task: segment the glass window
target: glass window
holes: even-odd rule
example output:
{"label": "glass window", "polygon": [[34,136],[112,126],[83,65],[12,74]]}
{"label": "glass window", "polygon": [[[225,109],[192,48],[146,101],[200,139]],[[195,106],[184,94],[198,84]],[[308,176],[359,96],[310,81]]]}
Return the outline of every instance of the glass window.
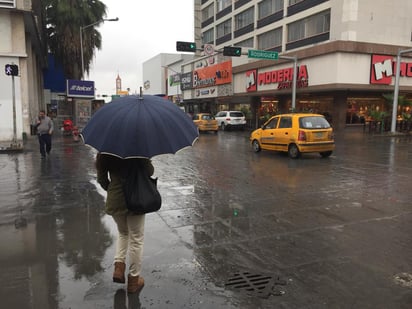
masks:
{"label": "glass window", "polygon": [[226,35],[231,33],[232,32],[231,27],[231,19],[230,19],[226,21],[217,25],[216,30],[216,37],[219,38],[220,38]]}
{"label": "glass window", "polygon": [[202,42],[204,44],[213,43],[214,41],[214,35],[213,28],[208,30],[204,32],[203,31]]}
{"label": "glass window", "polygon": [[252,7],[235,16],[235,30],[237,30],[247,26],[254,23],[254,7]]}
{"label": "glass window", "polygon": [[258,9],[259,19],[261,19],[265,17],[273,14],[283,9],[284,4],[284,0],[263,0],[263,1],[259,3]]}
{"label": "glass window", "polygon": [[320,13],[292,23],[288,25],[288,42],[298,41],[299,40],[310,37],[330,31],[330,10],[328,10]]}
{"label": "glass window", "polygon": [[289,6],[293,5],[300,2],[304,1],[306,0],[289,0]]}
{"label": "glass window", "polygon": [[291,117],[283,117],[280,119],[279,128],[291,128],[292,126],[292,121]]}
{"label": "glass window", "polygon": [[208,6],[202,10],[202,21],[206,21],[207,20],[211,17],[214,16],[214,11],[213,2],[212,4]]}
{"label": "glass window", "polygon": [[274,118],[267,123],[265,127],[267,129],[274,129],[276,128],[278,123],[279,117],[276,117]]}
{"label": "glass window", "polygon": [[235,46],[242,47],[248,47],[253,48],[254,44],[253,46],[253,38],[250,38],[239,42],[235,44]]}
{"label": "glass window", "polygon": [[326,119],[322,117],[316,117],[313,116],[309,117],[303,117],[299,119],[299,124],[301,128],[309,129],[328,128],[330,127],[330,125]]}
{"label": "glass window", "polygon": [[232,4],[232,0],[218,0],[216,1],[217,5],[217,12],[220,12],[221,11],[227,7],[228,7]]}
{"label": "glass window", "polygon": [[259,50],[263,50],[280,46],[282,45],[282,27],[275,29],[262,34],[258,36],[258,48]]}

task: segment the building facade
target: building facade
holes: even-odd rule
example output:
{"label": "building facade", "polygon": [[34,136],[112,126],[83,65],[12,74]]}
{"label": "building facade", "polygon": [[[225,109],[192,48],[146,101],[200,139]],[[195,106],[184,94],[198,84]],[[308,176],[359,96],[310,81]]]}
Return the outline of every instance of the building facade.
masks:
{"label": "building facade", "polygon": [[[278,52],[279,56],[297,57],[296,111],[322,112],[329,117],[335,127],[339,129],[351,124],[363,123],[377,113],[390,114],[394,88],[396,57],[399,50],[409,50],[412,46],[412,20],[409,15],[412,10],[412,1],[402,1],[396,4],[383,0],[195,0],[195,38],[197,46],[201,46],[203,50],[198,56],[197,60],[182,66],[183,77],[188,83],[182,83],[185,102],[189,109],[216,111],[227,109],[250,109],[256,127],[261,120],[272,114],[292,110],[292,94],[293,63],[288,60],[257,59],[249,56],[248,50],[260,50]],[[412,100],[412,53],[402,55],[400,78],[400,95]],[[221,52],[224,46],[242,47],[242,57],[224,57]],[[232,77],[222,84],[222,72],[228,68],[227,62],[231,62],[230,73]],[[410,112],[409,107],[400,106],[398,110],[399,115]]]}
{"label": "building facade", "polygon": [[[0,66],[4,72],[0,76],[0,148],[9,147],[12,142],[21,145],[22,138],[30,132],[31,126],[40,109],[45,109],[43,89],[43,83],[42,70],[47,66],[47,51],[41,31],[42,27],[41,0],[28,1],[18,0],[5,0],[0,2]],[[13,77],[5,74],[5,67],[10,63],[18,66],[18,75]]]}
{"label": "building facade", "polygon": [[179,103],[183,100],[181,88],[181,68],[183,64],[193,59],[193,55],[187,54],[179,54],[163,53],[149,59],[143,63],[143,79],[144,83],[143,90],[145,94],[155,95],[165,97],[174,102]]}

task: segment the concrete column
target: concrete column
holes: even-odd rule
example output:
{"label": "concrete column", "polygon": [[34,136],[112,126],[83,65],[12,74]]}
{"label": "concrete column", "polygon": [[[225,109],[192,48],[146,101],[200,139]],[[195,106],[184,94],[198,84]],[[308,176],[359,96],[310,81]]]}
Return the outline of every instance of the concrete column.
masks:
{"label": "concrete column", "polygon": [[258,114],[259,109],[261,106],[261,98],[258,96],[254,96],[250,98],[250,104],[252,115],[252,120],[253,128],[257,129],[259,125]]}
{"label": "concrete column", "polygon": [[345,127],[346,122],[347,100],[348,95],[347,92],[338,92],[334,94],[334,99],[332,113],[332,123],[333,127],[336,132],[342,132]]}

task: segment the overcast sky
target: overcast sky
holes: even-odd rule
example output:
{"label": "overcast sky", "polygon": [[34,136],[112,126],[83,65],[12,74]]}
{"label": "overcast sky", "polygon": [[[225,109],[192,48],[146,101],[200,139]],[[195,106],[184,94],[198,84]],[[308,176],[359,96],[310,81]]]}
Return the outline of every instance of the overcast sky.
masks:
{"label": "overcast sky", "polygon": [[84,79],[95,81],[96,95],[108,94],[107,95],[115,94],[115,81],[118,73],[122,80],[122,90],[129,88],[132,93],[137,92],[140,86],[143,86],[143,80],[142,63],[161,53],[176,53],[176,41],[194,41],[193,0],[179,0],[175,1],[167,0],[100,0],[107,5],[107,18],[119,18],[118,22],[108,21],[104,22],[98,29],[102,36],[102,50],[97,50],[91,66],[90,75]]}

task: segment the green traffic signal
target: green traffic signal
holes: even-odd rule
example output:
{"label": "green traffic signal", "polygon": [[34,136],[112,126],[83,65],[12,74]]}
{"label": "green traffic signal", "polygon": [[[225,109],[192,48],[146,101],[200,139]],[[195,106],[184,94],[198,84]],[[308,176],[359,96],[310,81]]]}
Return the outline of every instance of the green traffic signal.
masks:
{"label": "green traffic signal", "polygon": [[223,50],[223,55],[226,56],[233,56],[240,57],[241,55],[241,47],[237,47],[226,46]]}
{"label": "green traffic signal", "polygon": [[196,52],[196,44],[193,42],[187,42],[177,41],[176,44],[176,50],[178,51],[195,52]]}

